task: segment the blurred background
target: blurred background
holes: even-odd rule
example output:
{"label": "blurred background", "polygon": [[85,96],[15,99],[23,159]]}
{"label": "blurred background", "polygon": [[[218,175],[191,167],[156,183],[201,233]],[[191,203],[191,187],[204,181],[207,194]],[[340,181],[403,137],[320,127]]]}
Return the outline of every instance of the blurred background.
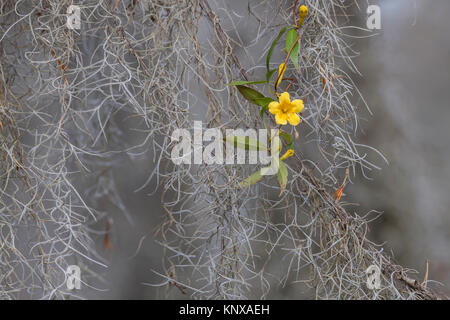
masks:
{"label": "blurred background", "polygon": [[373,113],[372,118],[368,115],[362,125],[363,132],[360,136],[361,142],[378,148],[389,160],[389,165],[382,165],[382,171],[372,173],[372,181],[359,179],[346,190],[351,199],[360,204],[357,210],[361,212],[375,210],[383,213],[379,219],[372,223],[371,237],[379,243],[385,243],[385,250],[392,250],[394,257],[401,264],[419,271],[418,278],[423,280],[427,260],[429,260],[429,278],[445,283],[447,294],[450,283],[450,217],[449,213],[450,177],[450,128],[448,124],[450,119],[450,37],[446,31],[450,26],[448,15],[450,11],[450,2],[440,0],[431,2],[423,0],[399,0],[395,1],[378,1],[381,10],[382,30],[375,37],[355,41],[361,54],[355,61],[363,76],[355,78]]}
{"label": "blurred background", "polygon": [[[374,1],[359,1],[351,20],[354,25],[365,29],[368,4],[380,5],[381,10],[381,30],[375,30],[370,33],[362,30],[349,30],[349,40],[361,55],[354,60],[362,75],[354,75],[353,79],[361,91],[373,114],[368,113],[361,102],[359,142],[375,147],[389,160],[388,165],[375,155],[368,155],[382,170],[370,172],[371,181],[358,174],[344,192],[343,200],[349,203],[346,209],[363,214],[373,210],[381,213],[380,217],[372,223],[369,238],[384,245],[384,249],[393,255],[395,262],[418,271],[417,278],[423,280],[427,261],[429,261],[429,278],[443,284],[442,292],[449,293],[450,283],[450,216],[448,210],[450,203],[450,54],[450,18],[450,2],[446,0],[386,0]],[[124,159],[126,165],[138,169],[112,172],[117,186],[116,192],[121,195],[123,206],[106,201],[98,205],[112,217],[107,240],[102,234],[97,239],[99,252],[107,259],[109,266],[103,279],[92,279],[97,289],[84,289],[87,298],[148,299],[171,297],[187,298],[175,288],[159,289],[149,285],[158,283],[158,278],[152,270],[163,273],[163,252],[154,233],[165,214],[160,205],[160,194],[153,192],[157,182],[151,181],[143,190],[135,191],[145,183],[152,170],[153,154],[137,159]],[[254,18],[250,16],[234,26],[241,39],[249,39],[256,25]],[[285,289],[274,288],[268,297],[273,299],[298,298],[299,294],[294,284]],[[227,6],[234,9],[245,8],[247,1],[226,1]],[[131,135],[127,138],[133,144],[135,136]],[[247,14],[245,10],[237,10],[243,15]]]}

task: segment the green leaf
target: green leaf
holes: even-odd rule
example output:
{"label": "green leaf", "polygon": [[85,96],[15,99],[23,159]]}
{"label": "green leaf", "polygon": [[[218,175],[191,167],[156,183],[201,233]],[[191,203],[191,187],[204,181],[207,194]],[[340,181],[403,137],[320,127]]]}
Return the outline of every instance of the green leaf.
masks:
{"label": "green leaf", "polygon": [[247,187],[254,184],[260,180],[263,176],[260,169],[258,171],[254,173],[239,183],[239,187]]}
{"label": "green leaf", "polygon": [[[269,74],[270,70],[270,59],[273,51],[277,43],[286,30],[288,28],[284,27],[279,33],[277,37],[276,37],[272,43],[267,55],[266,62],[267,71]],[[272,73],[273,75],[273,70]]]}
{"label": "green leaf", "polygon": [[271,170],[272,170],[271,166],[266,167],[262,168],[248,177],[242,181],[240,182],[238,186],[242,188],[243,187],[247,187],[259,181],[265,175]]}
{"label": "green leaf", "polygon": [[279,134],[285,141],[287,145],[287,148],[291,148],[292,147],[293,139],[292,135],[286,132],[280,130]]}
{"label": "green leaf", "polygon": [[260,106],[263,107],[270,103],[270,102],[274,101],[272,98],[266,97],[256,90],[253,89],[242,85],[237,85],[236,87],[245,99],[252,103]]}
{"label": "green leaf", "polygon": [[264,116],[265,111],[268,110],[268,106],[267,105],[263,107],[262,106],[260,113],[260,117],[263,118]]}
{"label": "green leaf", "polygon": [[229,83],[228,86],[247,85],[254,84],[259,84],[268,83],[268,80],[262,80],[260,81],[237,81]]}
{"label": "green leaf", "polygon": [[[286,51],[289,52],[289,51],[295,42],[297,38],[298,35],[296,30],[294,29],[290,29],[292,30],[289,30],[286,36]],[[291,60],[296,68],[297,70],[299,67],[298,61],[299,49],[299,43],[297,42],[293,48],[289,56]]]}
{"label": "green leaf", "polygon": [[240,136],[227,136],[225,140],[227,143],[232,144],[236,147],[241,149],[250,150],[255,150],[257,151],[262,150],[266,150],[267,148],[265,145],[257,140],[251,138],[247,136],[242,137]]}
{"label": "green leaf", "polygon": [[261,107],[260,114],[261,118],[263,118],[265,111],[269,109],[268,105],[272,102],[277,100],[275,100],[271,98],[266,98],[264,99],[258,99],[257,103],[258,102],[259,102],[263,103],[261,104],[262,108]]}
{"label": "green leaf", "polygon": [[255,103],[260,106],[264,108],[269,106],[268,105],[272,102],[277,100],[275,100],[269,97],[263,97],[265,98],[261,98],[255,99]]}
{"label": "green leaf", "polygon": [[258,92],[258,91],[248,87],[241,85],[237,85],[236,87],[245,99],[252,103],[256,104],[254,99],[258,99],[265,98],[265,96]]}
{"label": "green leaf", "polygon": [[278,69],[274,69],[269,71],[266,73],[266,80],[269,81],[274,72],[278,71],[276,70]]}
{"label": "green leaf", "polygon": [[288,173],[287,168],[283,162],[281,160],[279,163],[278,175],[278,179],[281,189],[280,195],[283,193],[286,187],[288,179]]}

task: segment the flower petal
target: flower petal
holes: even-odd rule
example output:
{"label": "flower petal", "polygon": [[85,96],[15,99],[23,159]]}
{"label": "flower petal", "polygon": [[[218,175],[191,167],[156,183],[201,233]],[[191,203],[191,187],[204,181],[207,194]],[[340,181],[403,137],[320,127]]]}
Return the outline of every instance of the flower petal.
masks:
{"label": "flower petal", "polygon": [[297,113],[298,113],[302,111],[304,107],[304,103],[303,100],[297,99],[295,101],[294,99],[291,103],[293,106],[292,112]]}
{"label": "flower petal", "polygon": [[274,101],[270,103],[269,102],[268,108],[270,113],[275,114],[279,112],[279,104],[280,106],[279,102]]}
{"label": "flower petal", "polygon": [[275,120],[277,124],[279,124],[283,125],[287,124],[287,114],[282,112],[278,112],[277,114],[276,112]]}
{"label": "flower petal", "polygon": [[283,92],[280,96],[279,100],[280,104],[289,104],[290,102],[290,96],[288,92]]}
{"label": "flower petal", "polygon": [[289,123],[290,124],[294,126],[298,125],[300,122],[300,118],[298,114],[294,113],[290,113],[288,114],[287,115],[287,119]]}

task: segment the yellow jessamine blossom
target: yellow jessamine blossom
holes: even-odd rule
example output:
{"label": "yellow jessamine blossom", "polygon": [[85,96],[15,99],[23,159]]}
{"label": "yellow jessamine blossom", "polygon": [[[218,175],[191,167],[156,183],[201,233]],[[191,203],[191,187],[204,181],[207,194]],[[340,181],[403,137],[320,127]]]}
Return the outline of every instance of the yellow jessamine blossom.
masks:
{"label": "yellow jessamine blossom", "polygon": [[294,155],[294,150],[292,149],[288,149],[285,153],[280,159],[280,160],[284,160]]}
{"label": "yellow jessamine blossom", "polygon": [[277,124],[285,125],[288,121],[291,125],[295,126],[299,124],[300,120],[298,113],[302,111],[304,107],[304,104],[302,100],[298,99],[290,101],[290,96],[288,92],[283,92],[279,98],[279,102],[273,101],[268,106],[269,112],[275,115],[275,120]]}
{"label": "yellow jessamine blossom", "polygon": [[306,18],[308,11],[308,9],[305,5],[301,5],[299,9],[300,17],[298,25],[298,27],[301,27],[303,23],[305,18]]}

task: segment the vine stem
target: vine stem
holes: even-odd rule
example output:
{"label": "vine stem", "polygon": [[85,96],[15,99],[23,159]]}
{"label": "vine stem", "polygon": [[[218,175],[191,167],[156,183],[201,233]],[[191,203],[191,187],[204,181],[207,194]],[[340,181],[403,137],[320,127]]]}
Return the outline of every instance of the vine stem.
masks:
{"label": "vine stem", "polygon": [[[287,55],[283,63],[286,64],[289,58],[292,51],[295,46],[299,41],[300,40],[300,36],[301,35],[297,34],[297,37],[293,44],[289,50]],[[275,82],[274,87],[275,94],[277,95],[278,82],[280,78],[282,73],[279,72],[278,76]]]}

